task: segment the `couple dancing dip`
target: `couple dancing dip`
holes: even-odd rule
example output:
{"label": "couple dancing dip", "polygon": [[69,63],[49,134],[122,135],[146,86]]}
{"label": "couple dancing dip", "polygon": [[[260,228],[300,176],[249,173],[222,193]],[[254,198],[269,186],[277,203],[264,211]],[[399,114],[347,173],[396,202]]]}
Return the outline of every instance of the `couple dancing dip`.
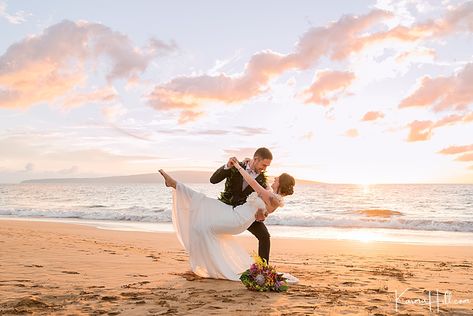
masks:
{"label": "couple dancing dip", "polygon": [[[249,268],[253,261],[251,257],[236,240],[233,236],[248,230],[258,239],[259,243],[258,255],[269,263],[270,243],[270,236],[263,221],[269,215],[284,205],[284,196],[293,194],[295,179],[287,173],[283,173],[279,177],[275,177],[273,184],[268,189],[264,172],[272,160],[272,155],[268,148],[258,148],[254,154],[253,159],[246,159],[241,163],[234,157],[229,158],[228,162],[217,170],[210,178],[211,183],[216,184],[226,179],[225,188],[218,199],[211,198],[178,182],[162,170],[158,170],[164,178],[166,186],[173,188],[173,197],[172,220],[179,240],[188,253],[192,271],[199,276],[207,278],[225,279],[238,281],[242,272]],[[294,283],[299,281],[294,277],[285,273],[288,283]]]}

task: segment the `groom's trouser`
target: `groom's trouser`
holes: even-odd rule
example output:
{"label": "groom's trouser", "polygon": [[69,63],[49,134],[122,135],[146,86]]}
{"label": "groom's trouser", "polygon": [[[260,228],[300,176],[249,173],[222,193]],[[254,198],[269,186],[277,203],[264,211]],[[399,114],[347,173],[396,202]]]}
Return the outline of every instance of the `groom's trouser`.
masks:
{"label": "groom's trouser", "polygon": [[259,242],[258,255],[269,263],[270,245],[270,235],[267,229],[267,228],[263,222],[256,221],[252,223],[248,229],[258,240]]}

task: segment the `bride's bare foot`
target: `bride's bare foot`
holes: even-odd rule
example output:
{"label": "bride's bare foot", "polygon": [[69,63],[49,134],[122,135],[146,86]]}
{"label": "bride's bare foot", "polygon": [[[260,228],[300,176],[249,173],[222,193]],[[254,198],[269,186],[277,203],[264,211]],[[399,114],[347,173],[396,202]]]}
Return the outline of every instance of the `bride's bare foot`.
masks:
{"label": "bride's bare foot", "polygon": [[170,176],[165,172],[163,171],[165,170],[160,169],[159,172],[163,177],[165,181],[165,185],[168,187],[172,187],[176,189],[176,181]]}

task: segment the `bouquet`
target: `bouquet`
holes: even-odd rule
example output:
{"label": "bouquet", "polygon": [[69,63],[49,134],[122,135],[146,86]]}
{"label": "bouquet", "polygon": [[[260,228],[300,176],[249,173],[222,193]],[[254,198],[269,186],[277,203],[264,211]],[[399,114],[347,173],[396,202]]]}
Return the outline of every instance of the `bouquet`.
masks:
{"label": "bouquet", "polygon": [[240,277],[241,282],[250,290],[257,291],[271,291],[280,292],[287,291],[288,287],[286,281],[282,274],[278,274],[275,268],[267,263],[267,262],[260,257],[254,254],[255,263],[252,264],[249,269],[242,273]]}

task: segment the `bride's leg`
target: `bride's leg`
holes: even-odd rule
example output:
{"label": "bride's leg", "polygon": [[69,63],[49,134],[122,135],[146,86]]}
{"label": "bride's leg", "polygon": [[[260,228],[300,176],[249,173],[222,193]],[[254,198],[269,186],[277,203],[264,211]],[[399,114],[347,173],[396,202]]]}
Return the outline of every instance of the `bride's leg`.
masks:
{"label": "bride's leg", "polygon": [[170,176],[165,172],[163,171],[165,170],[160,169],[159,172],[163,177],[165,180],[165,185],[168,187],[174,187],[172,188],[176,189],[176,181]]}

